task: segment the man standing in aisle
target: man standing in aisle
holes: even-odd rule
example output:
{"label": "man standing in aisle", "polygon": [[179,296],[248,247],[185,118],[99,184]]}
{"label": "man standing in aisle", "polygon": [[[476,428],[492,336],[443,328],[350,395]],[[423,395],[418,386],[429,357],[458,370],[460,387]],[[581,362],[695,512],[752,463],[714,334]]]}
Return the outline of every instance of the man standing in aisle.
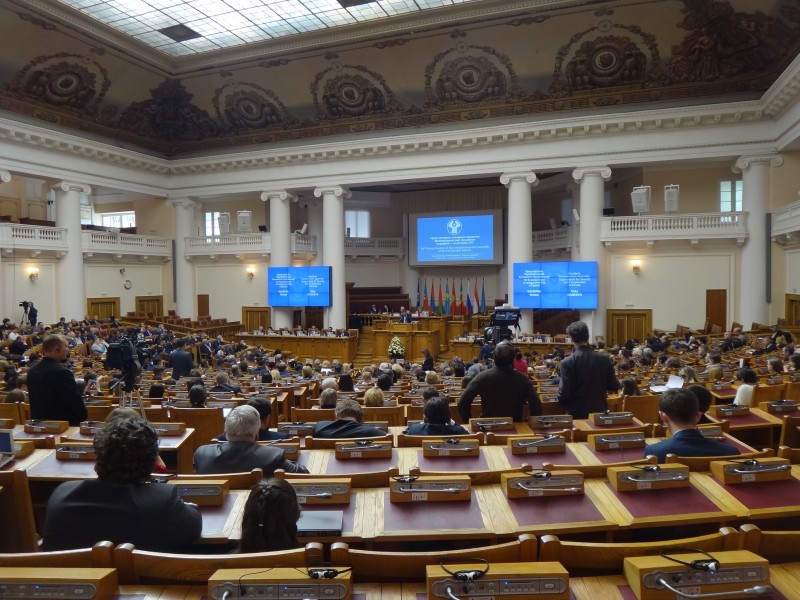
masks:
{"label": "man standing in aisle", "polygon": [[30,369],[27,375],[27,381],[32,419],[68,421],[72,427],[87,419],[87,410],[77,386],[74,374],[61,364],[69,355],[70,349],[66,337],[60,334],[52,334],[45,337],[42,343],[42,351],[44,358]]}
{"label": "man standing in aisle", "polygon": [[577,419],[586,419],[592,412],[603,412],[608,409],[607,392],[617,392],[621,386],[615,374],[612,360],[608,355],[595,352],[589,345],[589,331],[586,323],[578,321],[569,325],[566,331],[570,336],[574,345],[572,354],[560,362],[560,384],[558,394],[558,401],[565,411]]}
{"label": "man standing in aisle", "polygon": [[168,361],[168,366],[172,367],[172,378],[176,380],[189,375],[191,371],[195,366],[191,354],[184,347],[186,343],[186,339],[180,339],[175,342],[176,348],[169,354]]}

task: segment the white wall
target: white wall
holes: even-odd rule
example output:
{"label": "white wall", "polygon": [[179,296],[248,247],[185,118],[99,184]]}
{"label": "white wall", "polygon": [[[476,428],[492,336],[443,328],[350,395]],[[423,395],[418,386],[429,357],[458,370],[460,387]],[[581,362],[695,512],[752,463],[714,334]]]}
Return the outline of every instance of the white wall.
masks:
{"label": "white wall", "polygon": [[[195,278],[197,290],[197,294],[209,294],[210,314],[215,318],[225,318],[237,321],[241,320],[241,306],[267,306],[267,290],[266,265],[255,262],[244,261],[240,263],[198,264],[195,268]],[[255,268],[254,278],[250,280],[247,276],[247,267]]]}
{"label": "white wall", "polygon": [[[611,309],[653,309],[653,328],[673,330],[677,323],[694,328],[701,328],[705,321],[706,289],[726,289],[728,299],[727,316],[728,324],[736,318],[734,311],[735,269],[736,252],[708,251],[663,253],[617,254],[609,257],[606,263],[608,287],[607,307]],[[633,274],[631,262],[639,259],[641,266],[640,275]]]}
{"label": "white wall", "polygon": [[[151,264],[129,263],[108,263],[104,264],[84,263],[87,297],[120,297],[120,313],[123,315],[136,309],[135,296],[156,296],[164,294],[162,272],[165,268],[171,270],[171,263],[164,264],[159,262]],[[126,290],[123,286],[125,280],[131,280],[132,286],[130,290]],[[164,298],[165,312],[170,306],[171,298]],[[121,268],[125,268],[125,274],[120,273]]]}
{"label": "white wall", "polygon": [[[14,322],[19,324],[22,317],[22,309],[17,305],[24,300],[33,302],[39,313],[39,320],[49,324],[55,323],[60,315],[56,314],[58,308],[55,293],[57,272],[55,263],[36,260],[24,261],[4,259],[0,265],[0,281],[5,313],[1,316],[10,318]],[[29,277],[30,268],[37,268],[39,272],[38,279],[32,282]]]}
{"label": "white wall", "polygon": [[[786,271],[786,284],[785,288],[787,294],[800,294],[800,249],[791,250],[785,253]],[[782,304],[784,298],[773,298],[773,304],[777,303]]]}

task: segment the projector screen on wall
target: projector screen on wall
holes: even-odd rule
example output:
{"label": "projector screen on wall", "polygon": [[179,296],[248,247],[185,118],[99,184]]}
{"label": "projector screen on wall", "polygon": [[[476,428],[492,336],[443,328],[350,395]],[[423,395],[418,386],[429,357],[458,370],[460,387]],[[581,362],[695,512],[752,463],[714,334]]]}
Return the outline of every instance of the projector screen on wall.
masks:
{"label": "projector screen on wall", "polygon": [[331,266],[310,266],[308,267],[268,267],[268,305],[276,307],[297,307],[304,306],[327,307],[331,306]]}
{"label": "projector screen on wall", "polygon": [[410,266],[487,265],[503,265],[504,253],[502,211],[498,210],[477,212],[423,213],[409,215],[409,244],[408,253]]}
{"label": "projector screen on wall", "polygon": [[583,262],[543,262],[513,263],[513,305],[519,308],[581,309],[590,310],[598,308],[598,269],[597,262],[587,261]]}

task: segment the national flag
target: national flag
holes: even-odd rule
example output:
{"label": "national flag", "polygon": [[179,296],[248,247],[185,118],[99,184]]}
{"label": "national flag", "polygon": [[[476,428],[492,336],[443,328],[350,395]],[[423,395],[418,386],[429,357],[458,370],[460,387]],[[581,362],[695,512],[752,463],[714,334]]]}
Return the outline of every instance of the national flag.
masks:
{"label": "national flag", "polygon": [[473,312],[473,308],[471,300],[471,295],[468,293],[466,297],[466,315],[471,316]]}
{"label": "national flag", "polygon": [[438,314],[443,314],[444,305],[441,284],[441,280],[439,281],[438,292]]}
{"label": "national flag", "polygon": [[464,303],[463,282],[463,277],[460,281],[459,297],[459,301],[458,305],[459,309],[459,314],[465,314],[466,312]]}
{"label": "national flag", "polygon": [[431,314],[435,314],[437,310],[435,299],[435,283],[432,278],[432,282],[430,296],[430,310]]}
{"label": "national flag", "polygon": [[479,312],[479,308],[480,306],[478,290],[477,282],[477,278],[476,278],[474,286],[474,290],[473,294],[474,300],[474,308],[476,312]]}
{"label": "national flag", "polygon": [[416,306],[418,310],[421,304],[420,285],[420,281],[418,277],[417,293],[416,298]]}
{"label": "national flag", "polygon": [[485,287],[485,279],[483,279],[482,282],[482,286],[480,304],[480,312],[483,313],[486,311]]}
{"label": "national flag", "polygon": [[423,310],[430,312],[430,304],[428,295],[427,282],[427,278],[424,283],[423,296]]}
{"label": "national flag", "polygon": [[450,292],[449,281],[446,280],[446,284],[444,308],[444,314],[451,314],[452,305]]}

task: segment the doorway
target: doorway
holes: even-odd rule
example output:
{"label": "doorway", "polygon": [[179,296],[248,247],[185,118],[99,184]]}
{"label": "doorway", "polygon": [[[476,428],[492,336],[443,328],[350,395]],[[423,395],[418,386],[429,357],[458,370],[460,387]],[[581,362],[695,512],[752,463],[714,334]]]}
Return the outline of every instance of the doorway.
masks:
{"label": "doorway", "polygon": [[789,327],[796,327],[800,326],[800,295],[796,294],[786,294],[785,299],[785,318]]}
{"label": "doorway", "polygon": [[728,329],[727,312],[727,290],[723,289],[706,289],[706,322],[712,326],[717,325],[724,331]]}
{"label": "doorway", "polygon": [[120,317],[120,297],[103,297],[101,298],[86,298],[86,314],[92,317],[96,316],[100,319],[108,319],[113,316]]}
{"label": "doorway", "polygon": [[141,312],[154,315],[155,317],[159,317],[163,315],[163,296],[136,296],[135,298],[136,312]]}
{"label": "doorway", "polygon": [[[208,294],[197,294],[197,312],[198,318],[205,316],[210,316],[210,303]],[[186,315],[181,315],[182,317],[186,317]]]}

